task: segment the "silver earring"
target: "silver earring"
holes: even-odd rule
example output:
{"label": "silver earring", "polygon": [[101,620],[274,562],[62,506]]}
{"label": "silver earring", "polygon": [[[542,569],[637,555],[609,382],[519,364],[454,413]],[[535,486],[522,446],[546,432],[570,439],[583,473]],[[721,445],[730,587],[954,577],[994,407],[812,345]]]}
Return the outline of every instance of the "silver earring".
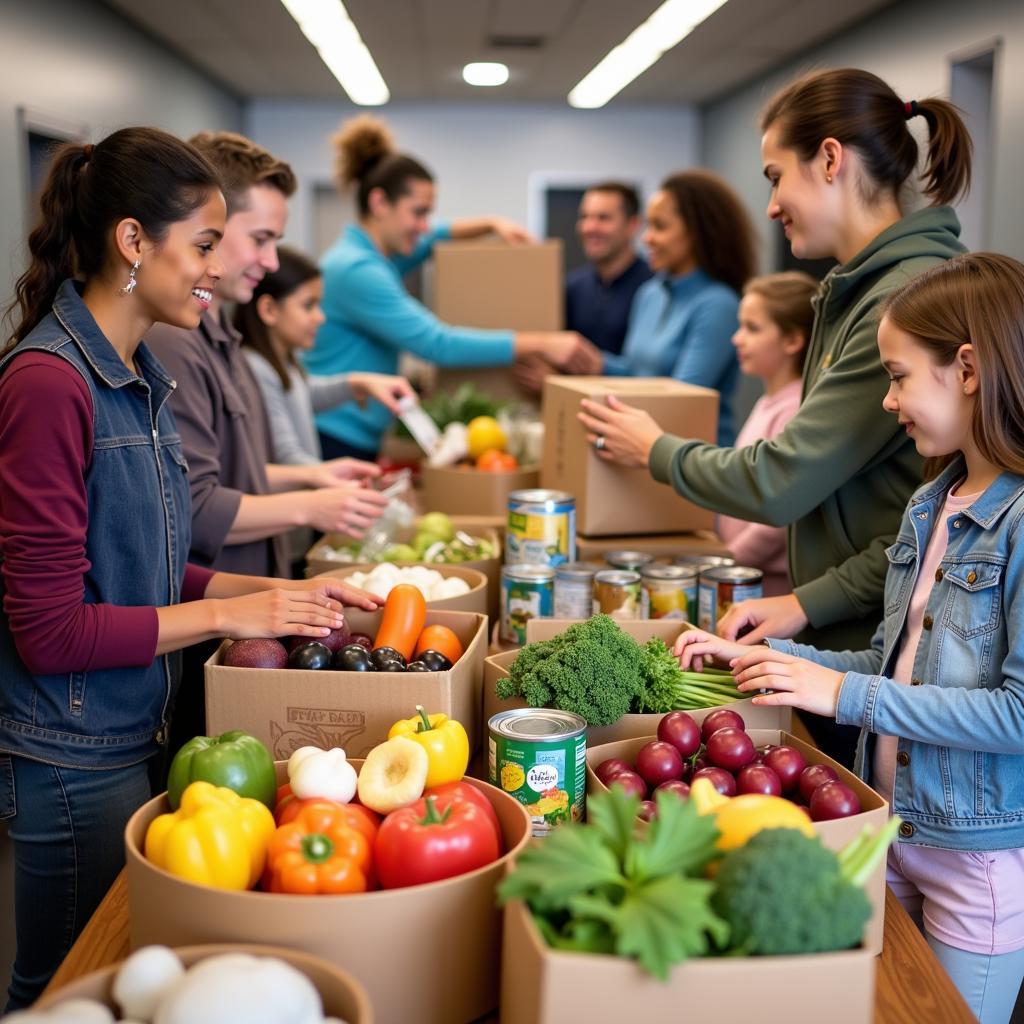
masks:
{"label": "silver earring", "polygon": [[130,296],[133,292],[137,285],[136,275],[141,265],[141,260],[136,259],[131,268],[129,274],[129,278],[127,284],[120,290],[120,294],[126,296]]}

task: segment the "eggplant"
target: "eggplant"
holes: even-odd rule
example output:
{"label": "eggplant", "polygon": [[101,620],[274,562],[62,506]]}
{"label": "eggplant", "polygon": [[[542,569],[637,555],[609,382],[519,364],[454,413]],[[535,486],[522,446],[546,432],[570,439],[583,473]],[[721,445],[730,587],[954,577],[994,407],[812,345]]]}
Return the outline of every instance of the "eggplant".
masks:
{"label": "eggplant", "polygon": [[327,646],[317,641],[311,641],[295,647],[289,656],[287,664],[289,668],[307,670],[321,670],[331,667],[332,653]]}
{"label": "eggplant", "polygon": [[366,648],[357,643],[350,643],[338,651],[334,656],[332,664],[333,668],[342,671],[364,672],[375,671],[375,667]]}

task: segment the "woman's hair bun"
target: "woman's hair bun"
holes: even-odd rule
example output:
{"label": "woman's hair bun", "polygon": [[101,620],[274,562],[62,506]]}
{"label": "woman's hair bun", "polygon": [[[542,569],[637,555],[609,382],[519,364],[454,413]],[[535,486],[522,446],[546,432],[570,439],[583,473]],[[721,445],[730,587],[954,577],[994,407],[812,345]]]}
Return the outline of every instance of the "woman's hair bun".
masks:
{"label": "woman's hair bun", "polygon": [[364,179],[369,170],[382,159],[395,151],[394,139],[384,122],[370,115],[361,115],[344,123],[332,139],[335,155],[335,168],[337,179],[342,188],[346,188]]}

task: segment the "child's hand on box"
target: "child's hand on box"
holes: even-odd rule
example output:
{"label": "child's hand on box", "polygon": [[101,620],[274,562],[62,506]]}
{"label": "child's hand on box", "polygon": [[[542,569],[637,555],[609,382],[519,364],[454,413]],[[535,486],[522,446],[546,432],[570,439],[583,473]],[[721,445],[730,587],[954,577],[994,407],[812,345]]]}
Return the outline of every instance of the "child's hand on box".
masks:
{"label": "child's hand on box", "polygon": [[753,704],[764,706],[789,706],[827,717],[835,717],[844,674],[809,661],[763,646],[748,650],[730,663],[739,689],[745,692],[766,689],[774,692],[753,697]]}

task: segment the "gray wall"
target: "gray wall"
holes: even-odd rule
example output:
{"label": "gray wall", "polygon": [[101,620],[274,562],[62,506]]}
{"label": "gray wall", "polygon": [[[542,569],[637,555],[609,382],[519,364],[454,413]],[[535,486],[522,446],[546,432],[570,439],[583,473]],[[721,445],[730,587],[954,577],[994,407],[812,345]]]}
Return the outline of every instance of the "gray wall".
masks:
{"label": "gray wall", "polygon": [[[497,213],[527,223],[529,179],[536,171],[587,178],[623,176],[640,180],[652,191],[666,173],[698,162],[698,118],[690,107],[629,107],[599,111],[575,111],[564,105],[503,105],[497,106],[393,104],[381,111],[402,149],[419,157],[433,170],[439,183],[437,215],[441,219]],[[347,103],[256,100],[246,108],[246,134],[292,164],[300,178],[300,190],[291,203],[288,241],[309,251],[315,251],[314,190],[332,181],[332,158],[328,140],[341,121],[358,111]]]}
{"label": "gray wall", "polygon": [[[745,199],[762,225],[769,192],[761,171],[757,117],[762,104],[776,88],[803,71],[822,66],[858,66],[880,75],[906,100],[950,95],[951,61],[964,59],[997,38],[1003,42],[995,66],[993,126],[994,148],[986,218],[981,234],[987,247],[1024,259],[1024,219],[1021,215],[1020,182],[1024,177],[1024,5],[1018,0],[904,0],[777,71],[702,109],[702,154],[704,163],[726,177]],[[765,251],[762,264],[771,269],[773,253]]]}
{"label": "gray wall", "polygon": [[240,100],[94,0],[0,0],[0,300],[4,305],[23,266],[27,215],[26,187],[27,157],[19,125],[18,108],[26,105],[34,115],[59,127],[82,128],[93,142],[119,127],[140,123],[155,124],[179,135],[189,135],[204,128],[241,130],[242,110]]}

